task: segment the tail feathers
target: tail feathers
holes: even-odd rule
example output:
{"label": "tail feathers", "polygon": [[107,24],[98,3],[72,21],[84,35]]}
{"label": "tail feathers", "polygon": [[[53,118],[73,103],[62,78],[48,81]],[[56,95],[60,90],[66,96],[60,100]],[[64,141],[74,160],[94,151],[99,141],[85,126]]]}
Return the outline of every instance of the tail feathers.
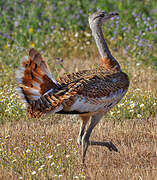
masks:
{"label": "tail feathers", "polygon": [[21,64],[22,62],[22,67],[20,67],[16,73],[16,77],[17,81],[20,85],[20,86],[17,90],[19,94],[28,105],[33,106],[31,105],[35,102],[32,101],[37,101],[43,95],[47,92],[52,90],[53,92],[53,88],[57,87],[58,83],[57,82],[53,77],[50,72],[49,68],[47,64],[42,58],[39,52],[33,48],[29,51],[29,57],[26,57],[22,59]]}

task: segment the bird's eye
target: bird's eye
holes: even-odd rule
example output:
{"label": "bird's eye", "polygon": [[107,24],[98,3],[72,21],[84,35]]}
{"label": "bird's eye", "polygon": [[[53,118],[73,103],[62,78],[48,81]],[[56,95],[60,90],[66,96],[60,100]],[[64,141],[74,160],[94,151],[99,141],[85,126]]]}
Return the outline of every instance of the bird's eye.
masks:
{"label": "bird's eye", "polygon": [[101,14],[100,17],[104,17],[104,14]]}

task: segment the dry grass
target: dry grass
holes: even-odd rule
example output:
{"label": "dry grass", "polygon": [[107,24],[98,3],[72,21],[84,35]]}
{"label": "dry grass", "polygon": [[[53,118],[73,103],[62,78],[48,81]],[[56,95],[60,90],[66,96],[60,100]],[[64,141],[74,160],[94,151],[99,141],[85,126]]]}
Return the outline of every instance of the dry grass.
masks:
{"label": "dry grass", "polygon": [[[83,32],[63,31],[60,29],[51,30],[52,23],[58,27],[62,27],[66,23],[61,19],[55,19],[55,16],[69,18],[66,22],[70,28],[77,29],[77,25],[82,21],[76,22],[76,18],[72,11],[80,12],[80,5],[77,6],[65,11],[71,1],[66,1],[66,6],[62,8],[62,2],[53,0],[51,7],[49,1],[38,2],[36,7],[30,2],[24,1],[25,7],[22,3],[14,3],[15,0],[2,3],[4,7],[0,18],[3,25],[1,30],[0,79],[0,180],[35,179],[39,179],[43,180],[50,179],[64,179],[69,180],[74,179],[99,180],[157,180],[157,76],[157,72],[151,68],[145,67],[143,59],[151,66],[151,62],[155,65],[157,54],[155,50],[156,44],[156,24],[154,17],[148,17],[149,13],[150,7],[155,8],[155,1],[148,0],[143,3],[137,1],[129,4],[129,12],[126,7],[127,3],[123,3],[118,1],[113,4],[118,7],[121,15],[120,21],[117,19],[104,27],[105,36],[110,43],[110,48],[119,48],[116,50],[111,50],[125,72],[129,75],[131,84],[128,92],[121,102],[104,117],[94,130],[90,139],[97,140],[110,140],[119,148],[119,153],[110,152],[104,147],[89,147],[86,159],[86,166],[81,164],[81,148],[76,142],[79,129],[79,120],[77,116],[69,116],[55,115],[41,119],[27,119],[26,112],[15,91],[16,84],[14,75],[21,57],[26,55],[25,47],[35,47],[42,52],[44,59],[48,60],[53,74],[56,77],[68,73],[91,68],[97,67],[99,59],[99,54],[93,39],[88,30]],[[84,8],[82,16],[88,16],[83,13],[88,11],[90,2],[86,2],[87,6],[81,7]],[[63,56],[64,62],[60,64],[54,56]],[[59,5],[59,11],[52,10],[56,3]],[[114,2],[106,1],[106,9]],[[91,4],[91,10],[96,7],[96,4]],[[103,1],[100,1],[99,6],[103,5]],[[69,16],[71,12],[73,16]],[[53,18],[50,18],[52,13]]]}
{"label": "dry grass", "polygon": [[[154,180],[157,176],[157,118],[144,119],[138,120],[137,119],[131,120],[127,120],[123,122],[113,121],[106,121],[103,119],[99,125],[95,129],[92,135],[91,139],[104,140],[112,140],[117,146],[119,150],[119,153],[111,152],[102,147],[89,147],[88,154],[87,152],[86,167],[81,164],[81,147],[77,146],[76,140],[79,128],[79,124],[76,117],[68,116],[56,116],[55,119],[63,118],[60,123],[54,123],[53,119],[50,121],[35,120],[31,122],[23,120],[17,122],[1,125],[1,137],[7,137],[8,139],[7,145],[11,152],[13,148],[18,147],[18,151],[14,153],[15,158],[19,158],[17,161],[25,159],[24,153],[28,147],[32,151],[30,143],[32,143],[36,151],[44,151],[45,155],[43,156],[42,152],[32,152],[32,160],[39,160],[51,153],[54,153],[54,146],[58,147],[58,156],[62,151],[61,158],[56,156],[56,160],[62,161],[58,168],[63,179],[74,179],[76,175],[82,179],[131,179]],[[4,167],[1,166],[1,172],[0,179],[17,179],[22,174],[27,180],[32,176],[28,169],[34,168],[31,163],[25,165],[29,167],[24,167],[24,163],[20,163],[21,167],[15,166],[11,167],[9,164]],[[55,178],[54,168],[49,165],[49,162],[45,160],[46,166],[50,166],[45,171],[38,171],[36,175],[39,179],[51,179]],[[53,146],[50,149],[47,145]],[[47,152],[43,150],[47,148]],[[69,161],[65,160],[69,157]],[[80,177],[81,173],[84,177]]]}
{"label": "dry grass", "polygon": [[[79,129],[79,120],[77,116],[70,116],[54,115],[42,120],[43,119],[31,119],[31,120],[18,118],[17,113],[11,114],[8,118],[15,114],[18,120],[11,122],[7,121],[0,125],[0,159],[0,179],[4,180],[9,179],[92,179],[119,180],[123,179],[140,180],[155,180],[157,176],[157,130],[156,103],[157,91],[156,87],[157,79],[157,75],[156,71],[141,64],[141,65],[136,66],[135,61],[124,56],[122,62],[121,60],[122,68],[130,75],[131,83],[127,97],[132,99],[126,99],[129,105],[130,101],[134,104],[137,100],[138,108],[142,105],[140,109],[142,116],[138,118],[126,119],[124,117],[117,119],[116,110],[114,108],[114,116],[110,115],[110,120],[104,117],[94,130],[90,139],[97,140],[111,140],[119,148],[119,153],[109,152],[105,147],[89,147],[86,159],[86,166],[81,165],[81,147],[76,142]],[[98,60],[93,48],[90,50],[94,53],[93,58],[89,59],[79,60],[78,58],[72,59],[65,59],[62,67],[56,66],[54,73],[61,75],[67,72],[72,72],[83,69],[89,69],[96,66]],[[13,102],[17,103],[17,98],[13,96]],[[130,111],[125,104],[124,111]],[[48,61],[52,68],[53,66],[52,61]],[[136,112],[136,106],[131,110]],[[117,53],[113,54],[119,59]],[[46,59],[50,59],[51,53]],[[140,89],[140,91],[133,91],[136,89]],[[143,98],[142,94],[144,94],[145,99],[141,99]],[[149,90],[149,95],[147,98],[147,93]],[[154,108],[150,105],[154,103]],[[149,112],[148,115],[144,111]],[[9,94],[5,97],[8,98]]]}

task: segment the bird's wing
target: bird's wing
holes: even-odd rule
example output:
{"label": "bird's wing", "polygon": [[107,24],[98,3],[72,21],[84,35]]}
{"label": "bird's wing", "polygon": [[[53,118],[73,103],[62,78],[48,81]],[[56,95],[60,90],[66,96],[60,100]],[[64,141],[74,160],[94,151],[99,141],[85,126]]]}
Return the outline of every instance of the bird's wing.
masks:
{"label": "bird's wing", "polygon": [[[119,102],[120,100],[124,95],[127,91],[129,84],[128,76],[125,73],[121,72],[117,72],[97,70],[91,70],[87,71],[83,71],[78,73],[74,73],[60,78],[59,80],[58,78],[58,83],[60,84],[60,88],[49,92],[42,96],[52,103],[52,108],[46,111],[52,111],[55,107],[55,112],[66,114],[77,114],[100,111],[103,109],[109,109]],[[57,109],[57,107],[61,107],[62,105],[62,108]]]}

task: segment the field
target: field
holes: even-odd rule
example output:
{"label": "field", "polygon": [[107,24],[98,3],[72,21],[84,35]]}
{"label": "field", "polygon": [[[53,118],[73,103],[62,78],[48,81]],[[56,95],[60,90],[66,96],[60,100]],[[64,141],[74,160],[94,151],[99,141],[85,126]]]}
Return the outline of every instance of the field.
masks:
{"label": "field", "polygon": [[[157,180],[157,53],[156,49],[157,45],[157,5],[156,0],[147,0],[143,1],[137,0],[118,1],[114,0],[97,1],[81,0],[75,2],[71,0],[65,1],[28,0],[28,1],[19,0],[7,1],[1,0],[0,6],[0,76],[0,179],[4,180],[11,179],[81,179],[93,180],[95,179],[118,180],[124,179],[135,180]],[[51,71],[56,78],[63,74],[91,68],[97,67],[100,58],[94,41],[88,26],[88,15],[99,9],[110,11],[118,11],[120,16],[106,23],[103,28],[104,34],[114,56],[119,62],[124,72],[128,73],[130,80],[130,84],[129,91],[119,104],[112,109],[101,121],[94,130],[90,139],[97,140],[111,140],[118,148],[120,152],[109,152],[105,147],[89,147],[86,160],[86,165],[81,164],[81,148],[76,142],[80,124],[78,116],[54,115],[39,119],[28,119],[24,105],[20,100],[15,90],[17,86],[15,79],[15,73],[20,63],[22,57],[27,55],[28,51],[31,47],[37,48],[42,54],[50,66]],[[58,57],[64,60],[57,60]]]}

